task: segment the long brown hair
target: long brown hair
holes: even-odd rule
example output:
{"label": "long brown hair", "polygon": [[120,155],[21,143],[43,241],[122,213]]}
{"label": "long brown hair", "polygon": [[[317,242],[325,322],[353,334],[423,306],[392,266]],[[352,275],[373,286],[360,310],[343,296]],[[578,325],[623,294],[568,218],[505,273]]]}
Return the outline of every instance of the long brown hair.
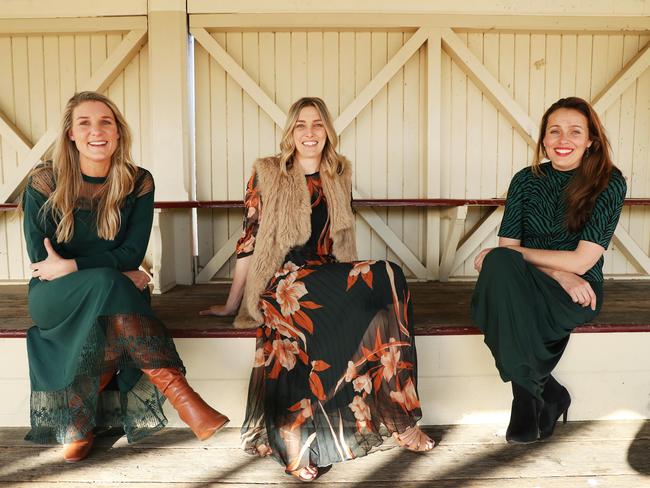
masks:
{"label": "long brown hair", "polygon": [[597,198],[603,190],[607,187],[612,173],[615,168],[611,158],[611,148],[603,126],[596,112],[588,102],[578,97],[567,97],[559,100],[550,106],[542,117],[540,131],[532,167],[533,172],[537,175],[541,174],[539,167],[541,160],[547,156],[543,143],[550,115],[559,109],[570,109],[578,111],[586,117],[588,124],[588,137],[592,142],[583,155],[581,163],[565,189],[566,215],[566,222],[569,232],[578,232],[586,223],[594,207]]}
{"label": "long brown hair", "polygon": [[137,167],[132,160],[131,151],[132,136],[125,119],[115,104],[108,98],[96,92],[86,91],[75,94],[67,103],[62,115],[59,131],[52,153],[52,165],[56,186],[43,207],[42,212],[51,212],[57,224],[56,239],[60,242],[69,242],[74,234],[74,210],[82,185],[82,176],[78,149],[69,136],[69,131],[72,127],[73,110],[83,102],[97,101],[105,104],[113,112],[119,136],[116,149],[111,158],[111,165],[97,206],[96,223],[99,237],[108,240],[114,239],[121,225],[120,207],[125,197],[133,191]]}
{"label": "long brown hair", "polygon": [[341,174],[343,170],[343,166],[340,156],[336,151],[336,147],[338,143],[338,137],[334,128],[331,115],[324,102],[321,98],[315,97],[303,97],[293,103],[289,110],[280,145],[280,166],[282,171],[286,173],[287,167],[293,163],[296,148],[293,136],[293,130],[302,109],[310,106],[315,108],[319,113],[327,134],[327,138],[323,150],[321,160],[321,171],[325,171],[330,175]]}

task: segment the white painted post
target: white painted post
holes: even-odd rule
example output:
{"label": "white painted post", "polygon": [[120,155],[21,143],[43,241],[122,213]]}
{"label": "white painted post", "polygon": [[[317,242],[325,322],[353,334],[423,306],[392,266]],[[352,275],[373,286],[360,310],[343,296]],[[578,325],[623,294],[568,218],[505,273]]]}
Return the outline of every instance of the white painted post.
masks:
{"label": "white painted post", "polygon": [[[186,2],[182,0],[148,0],[149,39],[148,47],[149,61],[149,130],[151,141],[151,167],[156,183],[156,201],[182,201],[190,199],[192,184],[190,146],[190,133],[188,85],[188,40]],[[191,223],[191,213],[186,210],[165,210],[158,213],[160,237],[152,242],[158,262],[152,265],[160,271],[154,278],[156,290],[164,291],[176,284],[191,284],[193,280],[192,266]]]}

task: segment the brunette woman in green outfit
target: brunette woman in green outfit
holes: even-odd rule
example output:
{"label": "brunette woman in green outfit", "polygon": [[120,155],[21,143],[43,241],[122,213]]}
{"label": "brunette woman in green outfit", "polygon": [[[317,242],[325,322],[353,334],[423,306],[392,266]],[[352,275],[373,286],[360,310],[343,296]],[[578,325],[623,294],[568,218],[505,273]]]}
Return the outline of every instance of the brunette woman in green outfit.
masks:
{"label": "brunette woman in green outfit", "polygon": [[[475,260],[475,266],[480,272],[472,300],[472,319],[483,332],[502,379],[512,382],[513,398],[510,421],[506,434],[507,442],[520,443],[533,442],[550,436],[560,415],[565,418],[571,401],[568,391],[551,376],[568,342],[571,331],[578,325],[593,320],[602,306],[603,257],[617,224],[626,194],[626,184],[621,172],[612,164],[609,144],[600,120],[592,107],[581,98],[571,97],[558,100],[543,115],[534,163],[515,174],[509,187],[504,216],[499,232],[499,248],[482,250]],[[543,157],[550,161],[541,163]]]}
{"label": "brunette woman in green outfit", "polygon": [[154,316],[149,304],[148,275],[138,269],[145,255],[153,218],[154,184],[151,174],[133,163],[131,157],[131,135],[125,120],[113,102],[96,92],[83,92],[71,97],[64,111],[60,131],[54,148],[52,161],[38,166],[31,173],[23,197],[24,231],[32,272],[29,288],[29,310],[35,325],[28,330],[27,339],[31,386],[31,429],[26,438],[38,443],[65,443],[63,454],[65,461],[77,461],[86,457],[92,447],[94,426],[122,426],[130,442],[163,428],[166,422],[162,407],[165,396],[197,436],[203,440],[225,425],[228,419],[207,405],[185,381],[183,365],[165,326]]}

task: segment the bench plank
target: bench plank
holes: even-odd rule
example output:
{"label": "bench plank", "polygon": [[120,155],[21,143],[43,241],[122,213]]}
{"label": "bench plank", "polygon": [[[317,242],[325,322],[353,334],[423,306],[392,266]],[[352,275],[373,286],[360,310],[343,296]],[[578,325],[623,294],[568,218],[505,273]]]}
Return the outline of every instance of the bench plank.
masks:
{"label": "bench plank", "polygon": [[[234,329],[231,317],[203,317],[198,315],[199,311],[217,303],[225,303],[230,283],[190,285],[177,286],[165,294],[152,296],[152,305],[155,312],[177,338],[204,337],[254,337],[255,329]],[[481,334],[471,321],[469,314],[470,301],[474,282],[415,282],[410,284],[414,309],[416,335],[456,335]],[[647,299],[649,282],[640,280],[606,281],[604,285],[605,301],[602,311],[592,323],[578,327],[575,332],[582,333],[615,332],[650,332],[650,303]],[[28,315],[27,302],[27,287],[23,285],[7,285],[0,288],[0,337],[24,337],[26,330],[32,323]]]}

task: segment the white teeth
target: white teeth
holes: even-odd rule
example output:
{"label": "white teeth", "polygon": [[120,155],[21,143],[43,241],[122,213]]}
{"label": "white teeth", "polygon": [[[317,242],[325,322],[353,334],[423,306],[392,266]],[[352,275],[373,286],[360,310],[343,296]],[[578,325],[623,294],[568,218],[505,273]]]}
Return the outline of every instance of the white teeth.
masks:
{"label": "white teeth", "polygon": [[103,141],[99,142],[89,142],[88,144],[92,146],[102,146],[107,144],[107,142],[106,141]]}
{"label": "white teeth", "polygon": [[313,141],[307,141],[302,143],[304,144],[302,145],[313,146],[317,145],[317,142]]}
{"label": "white teeth", "polygon": [[556,149],[555,152],[560,155],[565,155],[569,154],[574,151],[571,149]]}

